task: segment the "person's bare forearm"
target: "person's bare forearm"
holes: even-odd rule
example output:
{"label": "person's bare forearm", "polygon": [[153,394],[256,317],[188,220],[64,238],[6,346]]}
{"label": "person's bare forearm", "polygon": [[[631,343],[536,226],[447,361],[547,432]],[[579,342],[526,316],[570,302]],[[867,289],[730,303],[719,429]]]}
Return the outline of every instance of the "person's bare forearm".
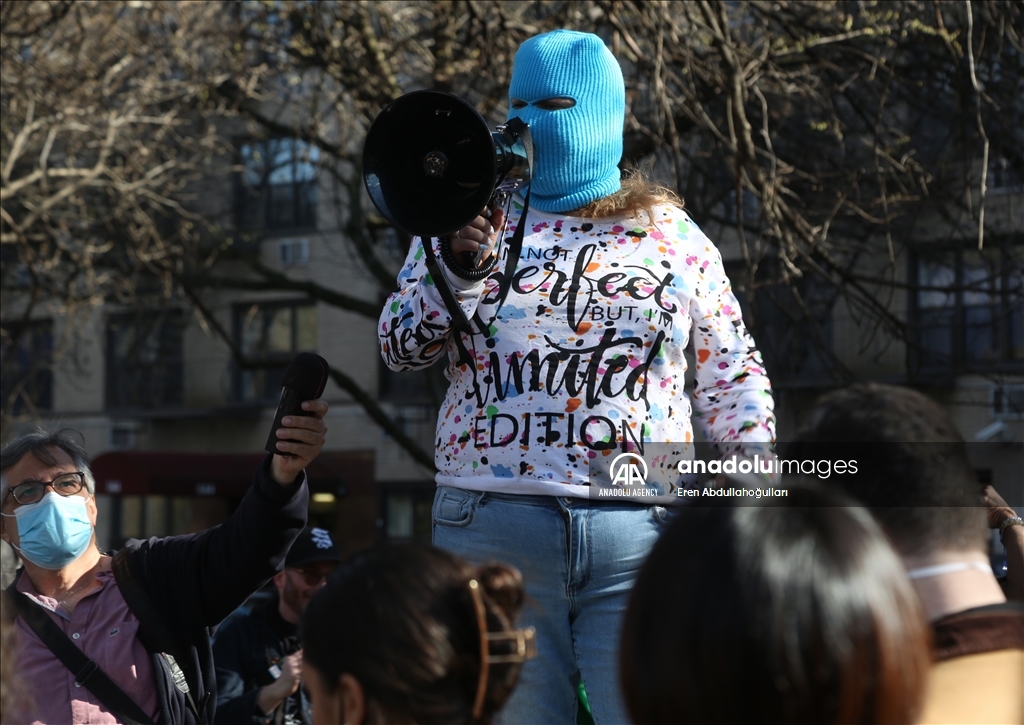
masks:
{"label": "person's bare forearm", "polygon": [[273,685],[268,685],[261,688],[257,698],[257,705],[263,713],[268,715],[284,700],[287,695],[280,693],[280,688],[275,687],[276,683]]}
{"label": "person's bare forearm", "polygon": [[1000,531],[1006,554],[1006,564],[1007,572],[1005,592],[1009,600],[1024,601],[1024,527],[1018,524],[1003,526],[1006,521],[1018,517],[1017,513],[1000,495],[991,484],[982,487],[982,499],[986,507],[989,527]]}

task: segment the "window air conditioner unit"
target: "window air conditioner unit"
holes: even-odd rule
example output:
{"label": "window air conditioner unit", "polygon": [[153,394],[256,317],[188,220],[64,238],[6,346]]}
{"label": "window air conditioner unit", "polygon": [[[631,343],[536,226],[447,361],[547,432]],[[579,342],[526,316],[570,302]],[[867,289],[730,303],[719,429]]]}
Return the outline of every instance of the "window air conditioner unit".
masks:
{"label": "window air conditioner unit", "polygon": [[1024,420],[1024,384],[1016,384],[1014,385],[997,385],[991,387],[991,411],[993,420]]}
{"label": "window air conditioner unit", "polygon": [[307,239],[300,239],[298,240],[288,240],[280,241],[278,245],[279,261],[283,267],[299,266],[307,264],[309,260],[309,244]]}
{"label": "window air conditioner unit", "polygon": [[137,435],[141,427],[137,421],[117,421],[112,423],[110,430],[110,446],[114,449],[129,450],[135,448],[137,440]]}

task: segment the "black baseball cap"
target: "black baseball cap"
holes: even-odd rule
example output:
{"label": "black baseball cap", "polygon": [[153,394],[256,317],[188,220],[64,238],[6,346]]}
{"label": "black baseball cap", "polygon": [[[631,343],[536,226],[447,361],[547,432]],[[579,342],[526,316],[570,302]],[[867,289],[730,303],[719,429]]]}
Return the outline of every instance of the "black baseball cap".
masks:
{"label": "black baseball cap", "polygon": [[337,548],[330,534],[326,529],[314,527],[307,527],[302,530],[290,549],[285,561],[285,567],[294,568],[307,564],[325,561],[341,562],[341,558]]}

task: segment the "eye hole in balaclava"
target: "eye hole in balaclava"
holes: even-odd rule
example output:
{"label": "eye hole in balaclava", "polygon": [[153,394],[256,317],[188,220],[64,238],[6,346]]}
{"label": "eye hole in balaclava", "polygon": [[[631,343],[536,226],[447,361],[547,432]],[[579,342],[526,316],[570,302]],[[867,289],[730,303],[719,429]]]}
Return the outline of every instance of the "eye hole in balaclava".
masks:
{"label": "eye hole in balaclava", "polygon": [[[535,101],[533,105],[542,110],[554,111],[563,110],[574,107],[577,104],[574,98],[560,97],[558,98],[552,98]],[[529,104],[525,101],[515,98],[511,99],[511,108],[517,110],[524,108]]]}
{"label": "eye hole in balaclava", "polygon": [[620,176],[618,165],[622,155],[622,139],[625,110],[625,91],[621,69],[616,59],[597,35],[567,30],[558,30],[530,38],[521,45],[515,57],[509,92],[510,104],[509,119],[517,117],[529,124],[535,156],[531,177],[531,205],[545,212],[564,212],[578,208],[620,190]]}

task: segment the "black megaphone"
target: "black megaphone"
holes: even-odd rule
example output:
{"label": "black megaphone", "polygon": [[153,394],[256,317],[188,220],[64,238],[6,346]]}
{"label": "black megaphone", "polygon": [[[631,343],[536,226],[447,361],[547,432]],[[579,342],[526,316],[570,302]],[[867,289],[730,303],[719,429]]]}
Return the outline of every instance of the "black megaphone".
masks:
{"label": "black megaphone", "polygon": [[472,105],[455,95],[433,91],[416,91],[401,96],[383,109],[368,129],[363,148],[363,171],[366,188],[374,205],[386,219],[403,231],[423,238],[448,236],[463,228],[492,203],[503,204],[509,193],[530,184],[530,168],[527,151],[518,131],[526,126],[516,118],[492,132],[484,119]]}

